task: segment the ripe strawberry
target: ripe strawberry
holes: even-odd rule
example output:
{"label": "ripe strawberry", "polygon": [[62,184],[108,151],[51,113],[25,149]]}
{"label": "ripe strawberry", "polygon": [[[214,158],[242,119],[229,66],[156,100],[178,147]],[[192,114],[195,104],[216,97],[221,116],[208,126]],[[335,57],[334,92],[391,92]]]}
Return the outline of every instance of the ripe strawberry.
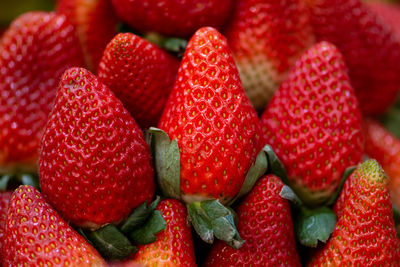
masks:
{"label": "ripe strawberry", "polygon": [[40,192],[33,187],[29,186],[20,186],[13,194],[9,204],[9,207],[4,238],[6,250],[4,262],[6,266],[51,266],[55,265],[60,266],[106,266],[106,264],[93,247],[88,244],[84,238],[77,233],[62,219],[44,199]]}
{"label": "ripe strawberry", "polygon": [[59,211],[62,216],[77,226],[95,229],[107,223],[117,223],[124,219],[134,208],[146,201],[150,203],[154,193],[153,170],[148,146],[145,142],[143,134],[135,122],[120,102],[106,86],[99,82],[97,78],[87,70],[80,68],[71,68],[63,74],[56,97],[55,105],[51,113],[43,136],[39,161],[40,183],[42,191],[46,199]]}
{"label": "ripe strawberry", "polygon": [[226,32],[227,39],[235,57],[244,87],[251,101],[257,110],[263,110],[265,106],[281,83],[287,76],[288,71],[294,64],[296,59],[308,48],[314,43],[314,39],[308,11],[302,1],[298,0],[268,1],[258,0],[237,0],[236,7],[233,18]]}
{"label": "ripe strawberry", "polygon": [[245,241],[244,245],[238,250],[232,248],[219,240],[212,249],[206,261],[205,266],[244,266],[250,263],[256,266],[295,266],[301,266],[295,240],[291,215],[290,206],[287,200],[282,198],[280,194],[283,184],[279,178],[273,175],[267,175],[260,179],[250,193],[243,201],[237,209],[239,223],[238,228],[240,235]]}
{"label": "ripe strawberry", "polygon": [[368,5],[372,10],[374,12],[386,23],[390,26],[391,26],[392,31],[396,33],[399,39],[400,37],[400,6],[398,5],[385,2],[379,2],[371,1],[373,2],[368,2]]}
{"label": "ripe strawberry", "polygon": [[180,183],[181,197],[186,203],[213,198],[218,199],[224,204],[239,192],[248,171],[262,147],[261,132],[257,115],[246,95],[241,84],[239,75],[226,40],[218,31],[212,28],[201,28],[194,35],[189,42],[178,73],[177,80],[172,91],[159,124],[160,129],[166,132],[171,140],[176,139],[180,149]]}
{"label": "ripe strawberry", "polygon": [[394,101],[400,87],[400,77],[398,74],[400,71],[400,38],[397,38],[388,25],[386,24],[360,0],[306,0],[310,7],[312,14],[312,21],[318,40],[328,41],[336,45],[342,53],[349,69],[349,74],[362,110],[366,114],[379,114],[384,112]]}
{"label": "ripe strawberry", "polygon": [[0,192],[0,266],[2,266],[3,260],[5,256],[3,254],[3,245],[4,241],[3,238],[6,221],[7,215],[8,206],[11,196],[12,192]]}
{"label": "ripe strawberry", "polygon": [[388,185],[388,180],[384,172],[375,160],[369,160],[361,165],[346,181],[334,208],[337,215],[337,222],[331,237],[325,247],[318,251],[308,266],[321,266],[325,265],[334,266],[400,266],[400,244],[397,237],[393,219],[392,208]]}
{"label": "ripe strawberry", "polygon": [[85,60],[87,67],[94,72],[96,71],[104,50],[108,43],[115,36],[118,21],[111,4],[109,0],[60,0],[57,4],[57,12],[66,16],[68,21],[75,26],[77,34],[84,52]]}
{"label": "ripe strawberry", "polygon": [[360,162],[363,154],[363,143],[361,125],[361,116],[356,97],[350,83],[342,56],[336,47],[326,42],[321,42],[312,47],[297,61],[288,78],[277,91],[263,115],[261,121],[265,142],[271,146],[286,168],[289,180],[295,191],[306,204],[317,205],[327,200],[338,187],[343,173],[345,169]]}
{"label": "ripe strawberry", "polygon": [[233,7],[233,0],[207,0],[187,1],[165,0],[160,1],[140,0],[112,0],[113,5],[118,16],[132,27],[137,30],[143,33],[155,31],[163,35],[187,37],[192,35],[195,31],[204,26],[212,26],[220,29],[226,24]]}
{"label": "ripe strawberry", "polygon": [[400,141],[392,134],[377,122],[371,119],[366,119],[364,122],[365,151],[368,156],[377,160],[390,178],[389,183],[393,203],[396,207],[400,207]]}
{"label": "ripe strawberry", "polygon": [[131,33],[120,33],[108,44],[99,66],[98,73],[99,79],[112,90],[130,112],[141,127],[145,128],[157,125],[166,101],[174,83],[179,65],[179,61],[168,54],[156,46],[141,38]]}
{"label": "ripe strawberry", "polygon": [[64,16],[42,12],[29,12],[17,18],[3,36],[0,43],[0,101],[0,158],[0,173],[11,172],[18,168],[26,170],[36,170],[39,144],[47,118],[53,104],[56,91],[56,86],[61,75],[68,67],[83,65],[79,43],[75,35],[73,27],[66,20]]}
{"label": "ripe strawberry", "polygon": [[184,267],[196,266],[193,243],[190,226],[187,220],[187,213],[185,205],[174,199],[165,199],[158,204],[157,209],[161,211],[167,225],[166,229],[156,235],[157,241],[147,245],[141,245],[133,259],[137,262],[146,266],[168,266],[173,267],[186,266]]}

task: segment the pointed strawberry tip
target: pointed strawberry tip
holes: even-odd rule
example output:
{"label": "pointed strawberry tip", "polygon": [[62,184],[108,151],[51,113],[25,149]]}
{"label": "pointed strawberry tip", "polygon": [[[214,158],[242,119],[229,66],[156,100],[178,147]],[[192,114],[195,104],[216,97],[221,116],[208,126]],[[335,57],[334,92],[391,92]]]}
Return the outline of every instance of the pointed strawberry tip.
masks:
{"label": "pointed strawberry tip", "polygon": [[380,165],[375,159],[371,159],[366,161],[359,166],[359,167],[356,171],[362,176],[360,177],[364,177],[370,181],[382,183],[386,183],[387,181],[387,176],[386,174]]}

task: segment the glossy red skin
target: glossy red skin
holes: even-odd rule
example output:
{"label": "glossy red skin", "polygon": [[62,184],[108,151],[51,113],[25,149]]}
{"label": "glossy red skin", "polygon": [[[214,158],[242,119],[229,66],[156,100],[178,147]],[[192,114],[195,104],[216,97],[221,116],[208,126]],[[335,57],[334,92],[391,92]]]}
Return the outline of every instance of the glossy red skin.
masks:
{"label": "glossy red skin", "polygon": [[294,235],[290,206],[287,200],[282,198],[279,194],[283,186],[283,184],[279,178],[273,175],[266,175],[258,181],[250,193],[246,197],[240,205],[237,210],[239,224],[238,229],[240,235],[245,242],[240,249],[235,249],[223,242],[218,241],[212,249],[205,263],[204,267],[239,266],[247,266],[250,262],[254,266],[301,266]]}
{"label": "glossy red skin", "polygon": [[63,74],[59,87],[54,108],[51,114],[42,140],[39,167],[41,189],[45,197],[60,213],[65,219],[78,226],[92,228],[97,228],[103,224],[120,222],[136,207],[145,201],[150,202],[153,196],[155,188],[152,164],[149,149],[142,132],[122,104],[107,87],[100,82],[95,76],[85,69],[79,68],[71,68]]}
{"label": "glossy red skin", "polygon": [[303,1],[297,0],[266,1],[264,0],[238,0],[235,5],[235,9],[233,17],[226,31],[226,36],[235,58],[241,77],[246,92],[256,109],[263,110],[273,94],[287,76],[288,71],[294,64],[298,57],[314,43],[314,37],[309,15],[308,11]]}
{"label": "glossy red skin", "polygon": [[114,12],[111,2],[108,0],[59,0],[56,8],[57,12],[66,16],[68,21],[75,26],[77,34],[84,52],[86,65],[92,72],[96,72],[96,71],[104,50],[108,43],[114,36],[117,32],[117,25],[119,21]]}
{"label": "glossy red skin", "polygon": [[171,90],[175,81],[179,65],[179,61],[175,58],[159,48],[155,45],[140,37],[131,33],[120,33],[111,40],[104,52],[98,71],[98,76],[100,80],[112,90],[121,101],[142,128],[147,128],[151,126],[156,126],[160,117]]}
{"label": "glossy red skin", "polygon": [[261,132],[257,115],[246,95],[240,81],[239,75],[226,40],[215,28],[202,28],[196,32],[189,42],[178,73],[177,79],[159,124],[159,128],[164,130],[169,136],[171,140],[176,139],[179,145],[181,162],[180,179],[181,196],[186,199],[185,195],[196,196],[200,198],[216,198],[223,202],[235,196],[239,191],[249,169],[262,147]]}
{"label": "glossy red skin", "polygon": [[390,3],[384,2],[379,2],[371,1],[373,2],[368,2],[368,5],[372,10],[374,12],[386,23],[390,26],[391,26],[392,31],[396,33],[399,39],[400,37],[400,6],[397,4]]}
{"label": "glossy red skin", "polygon": [[194,1],[178,0],[161,0],[157,1],[149,0],[111,0],[115,10],[120,19],[127,23],[132,27],[142,33],[151,32],[157,32],[163,35],[170,36],[190,37],[195,31],[204,26],[209,26],[221,29],[227,23],[233,8],[234,0],[200,0]]}
{"label": "glossy red skin", "polygon": [[42,266],[51,264],[53,266],[106,266],[106,264],[95,249],[81,236],[70,227],[45,200],[39,191],[30,186],[20,186],[13,194],[10,201],[4,238],[6,250],[4,262],[4,266]]}
{"label": "glossy red skin", "polygon": [[177,200],[173,199],[165,199],[158,204],[157,209],[161,211],[163,217],[167,224],[166,229],[157,234],[157,241],[147,245],[142,245],[138,247],[138,251],[133,259],[137,262],[145,266],[174,267],[178,267],[182,266],[189,267],[197,267],[195,258],[194,249],[190,225],[188,221],[188,215],[186,210],[186,206]]}
{"label": "glossy red skin", "polygon": [[[363,143],[361,119],[361,115],[355,95],[350,83],[342,56],[335,46],[326,42],[321,42],[309,49],[296,63],[289,76],[276,93],[261,118],[261,122],[265,143],[271,145],[275,152],[286,168],[289,180],[294,189],[307,204],[316,205],[329,198],[339,185],[343,173],[346,168],[357,164],[361,161],[363,153]],[[323,194],[319,198],[317,194]]]}
{"label": "glossy red skin", "polygon": [[400,244],[395,229],[387,177],[375,160],[369,167],[362,166],[357,169],[346,181],[338,199],[333,209],[337,215],[337,222],[334,230],[326,245],[320,250],[316,254],[307,266],[400,266]]}
{"label": "glossy red skin", "polygon": [[318,40],[328,41],[336,45],[343,55],[349,70],[349,74],[363,113],[371,115],[384,113],[390,105],[395,101],[400,85],[400,45],[400,41],[386,24],[360,0],[306,0],[309,4],[312,15],[312,21]]}
{"label": "glossy red skin", "polygon": [[392,134],[380,124],[378,122],[371,119],[366,119],[363,126],[365,141],[365,153],[371,158],[376,159],[380,163],[390,179],[389,178],[389,183],[393,203],[396,207],[400,207],[400,141]]}
{"label": "glossy red skin", "polygon": [[0,192],[0,266],[2,266],[3,260],[5,256],[2,254],[4,254],[3,247],[4,240],[3,239],[6,221],[7,217],[7,213],[8,207],[12,192],[5,191],[7,192]]}
{"label": "glossy red skin", "polygon": [[69,67],[83,65],[82,56],[79,44],[72,25],[67,22],[64,16],[42,12],[30,12],[22,15],[14,20],[1,39],[0,48],[0,129],[0,173],[10,172],[17,168],[25,170],[36,170],[40,139],[55,97],[57,85],[61,74]]}

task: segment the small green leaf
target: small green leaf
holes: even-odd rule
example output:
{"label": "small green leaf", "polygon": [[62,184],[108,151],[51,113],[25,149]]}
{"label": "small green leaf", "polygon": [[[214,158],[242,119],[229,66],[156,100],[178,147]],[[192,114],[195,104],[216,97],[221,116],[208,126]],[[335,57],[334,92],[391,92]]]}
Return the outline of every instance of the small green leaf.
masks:
{"label": "small green leaf", "polygon": [[292,203],[297,207],[299,208],[303,206],[303,204],[301,200],[299,198],[289,186],[285,185],[284,184],[281,190],[279,195],[283,198],[288,200]]}
{"label": "small green leaf", "polygon": [[0,178],[0,191],[3,191],[7,189],[7,186],[9,181],[11,177],[8,175],[2,175]]}
{"label": "small green leaf", "polygon": [[146,222],[144,226],[130,233],[129,235],[132,241],[137,244],[148,244],[156,241],[156,237],[155,235],[165,229],[167,225],[162,215],[161,211],[157,210],[154,210],[150,217]]}
{"label": "small green leaf", "polygon": [[23,185],[30,185],[40,190],[40,186],[39,179],[37,176],[31,174],[27,174],[26,173],[18,175],[19,180],[20,180]]}
{"label": "small green leaf", "polygon": [[179,38],[166,38],[163,43],[162,46],[165,50],[172,52],[180,57],[183,56],[184,53],[186,49],[188,43],[187,40]]}
{"label": "small green leaf", "polygon": [[395,224],[396,225],[400,224],[400,213],[399,209],[396,209],[398,208],[393,206],[393,216]]}
{"label": "small green leaf", "polygon": [[93,245],[105,259],[113,260],[122,259],[127,257],[137,251],[137,248],[131,244],[131,242],[113,225],[109,224],[93,232],[86,233],[86,235]]}
{"label": "small green leaf", "polygon": [[304,207],[300,211],[296,216],[295,221],[295,228],[294,226],[296,237],[299,242],[305,246],[311,247],[315,247],[318,245],[318,241],[326,242],[333,231],[336,223],[336,216],[334,212],[330,209],[326,207],[323,207],[311,210]]}
{"label": "small green leaf", "polygon": [[149,205],[151,206],[147,206],[147,202],[142,203],[142,204],[132,211],[131,213],[121,226],[120,229],[124,234],[126,234],[130,232],[144,224],[145,222],[150,216],[160,201],[160,197],[158,195],[155,200]]}
{"label": "small green leaf", "polygon": [[266,145],[263,149],[265,152],[267,156],[268,164],[268,173],[270,173],[275,175],[281,179],[285,184],[289,185],[289,182],[287,176],[286,171],[282,163],[277,156],[270,145]]}
{"label": "small green leaf", "polygon": [[200,202],[193,202],[187,206],[188,214],[194,228],[196,232],[197,232],[201,239],[207,243],[211,244],[213,243],[214,237],[211,224],[207,219],[206,217],[202,211],[200,206]]}
{"label": "small green leaf", "polygon": [[152,135],[152,143],[154,143],[154,150],[155,164],[158,177],[158,182],[163,193],[165,195],[169,197],[179,199],[180,197],[180,157],[179,148],[176,140],[170,141],[168,135],[163,131],[159,129],[151,127],[149,131]]}
{"label": "small green leaf", "polygon": [[346,169],[343,174],[339,186],[328,201],[327,202],[326,206],[327,205],[329,206],[334,204],[339,196],[341,192],[345,182],[347,179],[353,172],[357,167],[358,166],[351,166]]}

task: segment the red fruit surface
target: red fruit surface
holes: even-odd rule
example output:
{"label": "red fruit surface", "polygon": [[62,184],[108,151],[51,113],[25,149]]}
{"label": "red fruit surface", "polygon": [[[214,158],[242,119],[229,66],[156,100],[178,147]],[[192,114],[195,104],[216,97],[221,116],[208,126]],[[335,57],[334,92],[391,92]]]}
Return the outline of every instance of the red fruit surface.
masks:
{"label": "red fruit surface", "polygon": [[400,209],[400,141],[392,134],[380,124],[378,122],[371,119],[366,119],[363,126],[365,141],[365,152],[369,157],[377,160],[385,171],[390,179],[389,178],[389,183],[393,204]]}
{"label": "red fruit surface", "polygon": [[121,101],[135,119],[138,124],[144,128],[151,126],[156,126],[169,95],[175,81],[179,65],[179,61],[153,44],[131,33],[120,33],[112,39],[105,50],[98,71],[98,76],[101,81],[110,88]]}
{"label": "red fruit surface", "polygon": [[7,249],[4,261],[6,266],[106,266],[106,264],[93,247],[64,221],[44,199],[40,192],[30,186],[20,186],[13,194],[9,204],[6,227],[4,235],[5,245]]}
{"label": "red fruit surface", "polygon": [[380,2],[372,1],[367,3],[373,12],[374,12],[386,23],[391,27],[392,31],[396,33],[399,39],[400,37],[400,6],[397,4],[390,3],[386,2]]}
{"label": "red fruit surface", "polygon": [[147,0],[111,0],[116,12],[120,19],[127,23],[132,27],[142,33],[151,32],[157,32],[164,35],[171,36],[176,36],[187,37],[192,35],[195,31],[204,26],[209,26],[221,29],[227,22],[232,12],[233,4],[234,0],[199,0],[195,1],[191,0],[161,0],[157,1]]}
{"label": "red fruit surface", "polygon": [[334,208],[337,218],[337,223],[331,236],[324,248],[320,249],[307,266],[400,266],[400,245],[394,225],[393,217],[392,206],[388,184],[388,180],[384,172],[375,160],[369,160],[361,165],[346,181]]}
{"label": "red fruit surface", "polygon": [[3,238],[4,232],[7,216],[8,207],[12,192],[0,192],[0,266],[2,266],[3,260],[5,256],[2,254],[4,254],[3,247],[4,242]]}
{"label": "red fruit surface", "polygon": [[360,162],[363,154],[363,143],[361,119],[361,114],[356,97],[350,83],[342,56],[335,46],[326,42],[321,42],[309,49],[296,63],[289,76],[276,93],[261,118],[262,129],[266,145],[270,144],[285,167],[291,184],[296,192],[307,204],[316,205],[326,200],[337,189],[345,169]]}
{"label": "red fruit surface", "polygon": [[250,167],[254,162],[258,153],[262,149],[261,132],[257,115],[246,95],[242,86],[238,72],[226,40],[218,31],[209,27],[198,30],[189,42],[178,73],[177,79],[159,124],[159,128],[164,130],[169,136],[171,140],[176,139],[180,149],[180,160],[181,164],[180,175],[180,186],[182,198],[187,202],[209,198],[217,198],[223,203],[235,196],[239,191]]}
{"label": "red fruit surface", "polygon": [[299,0],[266,1],[262,0],[237,0],[234,15],[226,31],[226,35],[230,46],[233,52],[241,77],[246,92],[256,109],[263,110],[273,94],[287,76],[288,71],[294,64],[298,57],[314,43],[314,37],[308,11],[304,3]]}
{"label": "red fruit surface", "polygon": [[197,267],[194,253],[194,249],[190,225],[188,221],[188,215],[186,210],[186,206],[177,200],[173,199],[165,199],[158,204],[157,209],[161,211],[163,217],[167,224],[167,228],[156,235],[157,241],[147,245],[142,245],[138,247],[138,251],[133,259],[137,262],[145,266],[172,267],[178,267],[182,266],[189,267]]}
{"label": "red fruit surface", "polygon": [[56,101],[43,136],[39,163],[40,183],[42,191],[45,197],[60,213],[64,218],[81,227],[97,228],[103,224],[120,222],[136,207],[145,201],[150,202],[153,196],[155,187],[150,153],[142,132],[122,104],[107,87],[100,82],[95,76],[85,69],[79,68],[71,68],[63,74],[56,97]]}
{"label": "red fruit surface", "polygon": [[0,173],[10,172],[18,168],[31,171],[37,169],[37,161],[40,141],[47,118],[54,102],[57,84],[62,73],[68,68],[74,66],[79,66],[83,65],[79,42],[75,35],[73,26],[68,23],[64,16],[42,12],[29,12],[15,19],[1,39],[0,44],[0,130]]}
{"label": "red fruit surface", "polygon": [[343,55],[349,70],[349,75],[359,101],[363,113],[368,114],[380,114],[386,111],[389,106],[395,101],[400,85],[400,45],[400,40],[387,24],[386,24],[360,0],[307,0],[312,14],[311,18],[318,41],[328,41],[336,45]]}
{"label": "red fruit surface", "polygon": [[239,206],[237,211],[239,224],[238,226],[239,234],[245,242],[240,249],[234,249],[222,241],[218,241],[212,249],[205,263],[205,267],[236,266],[246,266],[251,263],[254,266],[301,266],[295,240],[289,202],[280,196],[283,184],[279,178],[273,175],[267,175],[260,179],[252,190]]}
{"label": "red fruit surface", "polygon": [[115,14],[111,2],[108,0],[59,0],[57,6],[57,12],[66,16],[68,21],[75,26],[76,32],[79,38],[84,53],[86,65],[91,71],[96,72],[96,71],[104,50],[108,43],[114,36],[117,30],[118,19]]}

